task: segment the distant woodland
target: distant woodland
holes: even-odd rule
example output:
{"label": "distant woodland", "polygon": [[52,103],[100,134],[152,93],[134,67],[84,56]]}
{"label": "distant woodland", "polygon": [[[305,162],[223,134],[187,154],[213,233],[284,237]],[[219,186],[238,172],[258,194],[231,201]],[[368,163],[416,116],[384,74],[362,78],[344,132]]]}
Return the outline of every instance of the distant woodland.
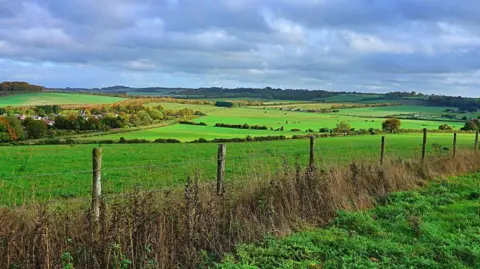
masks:
{"label": "distant woodland", "polygon": [[1,83],[0,84],[0,92],[36,92],[43,91],[45,87],[34,85],[32,85],[26,82],[3,82]]}

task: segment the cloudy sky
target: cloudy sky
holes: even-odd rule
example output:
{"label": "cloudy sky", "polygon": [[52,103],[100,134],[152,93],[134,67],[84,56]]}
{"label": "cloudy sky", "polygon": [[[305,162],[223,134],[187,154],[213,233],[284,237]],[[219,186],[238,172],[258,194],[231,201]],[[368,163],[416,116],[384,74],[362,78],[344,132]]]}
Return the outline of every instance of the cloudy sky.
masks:
{"label": "cloudy sky", "polygon": [[97,87],[120,85],[141,87],[152,86],[174,86],[189,87],[212,86],[235,87],[239,86],[297,88],[383,92],[396,90],[457,95],[480,96],[480,4],[475,0],[206,0],[0,0],[0,81],[22,80],[51,87]]}

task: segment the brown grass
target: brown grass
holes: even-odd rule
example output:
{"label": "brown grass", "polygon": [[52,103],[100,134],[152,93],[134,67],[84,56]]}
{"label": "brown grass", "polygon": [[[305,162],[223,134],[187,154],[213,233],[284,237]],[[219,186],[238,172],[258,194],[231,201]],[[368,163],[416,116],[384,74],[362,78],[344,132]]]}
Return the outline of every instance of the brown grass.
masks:
{"label": "brown grass", "polygon": [[266,235],[282,236],[304,228],[327,224],[339,209],[360,210],[371,207],[381,198],[391,192],[421,187],[431,179],[473,171],[480,169],[480,162],[475,152],[457,152],[457,158],[439,157],[425,161],[423,165],[417,161],[399,159],[386,161],[384,165],[358,162],[345,166],[316,167],[311,171],[286,163],[268,178],[258,179],[254,173],[243,182],[235,181],[228,184],[223,196],[216,195],[215,184],[198,184],[198,176],[191,177],[183,189],[173,189],[156,192],[135,191],[123,197],[102,203],[100,221],[94,224],[88,209],[57,210],[40,205],[11,209],[0,209],[0,268],[74,268],[122,268],[129,263],[128,268],[187,268],[206,267],[240,243],[260,241]]}

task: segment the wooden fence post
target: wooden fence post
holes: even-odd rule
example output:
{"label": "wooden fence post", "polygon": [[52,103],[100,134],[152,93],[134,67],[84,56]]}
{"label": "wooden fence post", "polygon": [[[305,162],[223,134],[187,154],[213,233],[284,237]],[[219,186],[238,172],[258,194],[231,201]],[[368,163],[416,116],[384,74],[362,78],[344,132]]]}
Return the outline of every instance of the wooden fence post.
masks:
{"label": "wooden fence post", "polygon": [[384,164],[385,148],[385,136],[382,136],[381,141],[381,153],[380,164],[382,165]]}
{"label": "wooden fence post", "polygon": [[97,221],[99,220],[100,212],[101,197],[102,193],[101,186],[101,179],[102,157],[102,148],[93,148],[92,154],[93,168],[92,198],[91,208],[94,219]]}
{"label": "wooden fence post", "polygon": [[453,158],[457,157],[456,156],[457,148],[457,134],[455,131],[453,139]]}
{"label": "wooden fence post", "polygon": [[422,152],[422,162],[424,162],[426,156],[426,152],[427,136],[427,128],[424,128],[423,131],[423,135]]}
{"label": "wooden fence post", "polygon": [[315,168],[315,136],[310,136],[310,153],[309,164],[309,168],[310,172],[313,172]]}
{"label": "wooden fence post", "polygon": [[224,191],[224,184],[225,170],[226,150],[226,145],[224,144],[219,144],[217,158],[217,194],[221,195]]}
{"label": "wooden fence post", "polygon": [[479,131],[476,131],[475,141],[475,145],[474,147],[476,153],[478,151],[479,139]]}

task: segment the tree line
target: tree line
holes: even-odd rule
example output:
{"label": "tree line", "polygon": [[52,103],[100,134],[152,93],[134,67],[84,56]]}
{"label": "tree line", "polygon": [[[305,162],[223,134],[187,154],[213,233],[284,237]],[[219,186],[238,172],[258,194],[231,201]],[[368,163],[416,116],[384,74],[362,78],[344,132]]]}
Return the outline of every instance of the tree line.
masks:
{"label": "tree line", "polygon": [[44,90],[44,87],[35,85],[32,85],[26,82],[18,82],[14,81],[16,82],[4,82],[0,83],[0,92],[39,92]]}

